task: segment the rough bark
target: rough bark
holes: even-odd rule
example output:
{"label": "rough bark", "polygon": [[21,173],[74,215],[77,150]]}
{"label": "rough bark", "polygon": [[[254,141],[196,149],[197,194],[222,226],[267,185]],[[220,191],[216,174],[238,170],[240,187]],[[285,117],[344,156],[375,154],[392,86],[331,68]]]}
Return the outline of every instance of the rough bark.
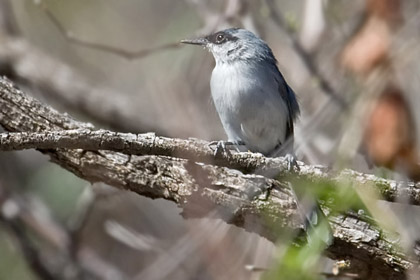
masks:
{"label": "rough bark", "polygon": [[[175,202],[187,217],[200,217],[214,211],[225,221],[259,234],[273,241],[280,237],[280,229],[296,231],[304,229],[293,194],[286,183],[255,174],[245,174],[233,168],[244,170],[258,169],[259,171],[276,167],[281,172],[286,173],[284,162],[280,159],[267,159],[261,156],[248,153],[234,155],[231,163],[225,159],[213,159],[210,155],[211,151],[204,142],[197,140],[181,140],[155,137],[150,134],[136,136],[103,131],[93,132],[93,125],[76,121],[66,114],[62,114],[26,95],[5,79],[0,79],[0,124],[9,132],[31,132],[35,144],[37,135],[62,136],[74,134],[76,130],[80,131],[80,137],[87,141],[73,141],[50,137],[45,146],[39,145],[40,151],[50,156],[51,160],[80,177],[91,182],[99,181],[152,198],[164,198]],[[350,216],[336,216],[330,218],[334,238],[333,242],[327,249],[327,255],[334,259],[346,259],[350,261],[350,271],[355,271],[364,279],[406,279],[405,271],[418,268],[418,255],[410,259],[399,252],[397,243],[386,235],[383,231],[359,218]],[[391,190],[388,196],[389,200],[395,200],[400,193],[411,194],[413,202],[418,200],[417,186],[412,185],[412,191],[396,189],[399,183],[375,178],[369,175],[346,171],[331,178],[326,168],[301,165],[301,174],[308,176],[318,176],[323,179],[338,180],[343,176],[361,185],[369,180],[379,186],[391,182],[387,189]],[[24,134],[3,134],[1,140],[2,150],[11,149],[14,145],[27,148],[30,142],[9,141]],[[89,143],[87,135],[100,136],[102,132],[115,138],[111,141],[93,141]],[[101,150],[104,148],[127,152],[128,154]],[[130,145],[136,149],[136,156],[129,153]],[[164,146],[170,142],[178,147]],[[231,169],[217,164],[228,166],[232,163]],[[72,130],[67,133],[61,130]]]}
{"label": "rough bark", "polygon": [[[123,153],[129,155],[147,155],[174,156],[210,164],[237,169],[245,173],[269,174],[277,173],[281,176],[288,176],[287,163],[281,158],[266,158],[260,154],[248,153],[233,154],[228,157],[222,155],[214,156],[214,151],[207,141],[196,139],[181,139],[156,136],[154,133],[137,134],[113,132],[105,130],[77,129],[75,130],[68,130],[41,132],[36,133],[28,132],[0,134],[0,151],[5,151],[29,149],[55,149],[60,148],[89,150],[93,151],[106,150]],[[347,169],[339,172],[335,172],[324,167],[306,165],[302,162],[298,162],[299,168],[294,175],[307,180],[329,183],[339,182],[345,179],[350,180],[354,183],[368,187],[375,187],[374,191],[380,192],[384,200],[391,201],[408,201],[415,205],[420,205],[420,183],[398,181],[381,178],[371,174],[366,174]]]}

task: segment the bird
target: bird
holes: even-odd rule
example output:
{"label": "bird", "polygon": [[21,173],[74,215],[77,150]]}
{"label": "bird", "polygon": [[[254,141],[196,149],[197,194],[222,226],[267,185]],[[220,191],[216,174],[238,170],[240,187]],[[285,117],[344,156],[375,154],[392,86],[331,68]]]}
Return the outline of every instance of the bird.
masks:
{"label": "bird", "polygon": [[241,151],[245,149],[252,152],[257,152],[269,157],[286,156],[291,164],[296,162],[293,149],[294,135],[294,124],[300,114],[300,110],[296,95],[280,72],[273,52],[266,42],[250,31],[240,28],[230,28],[199,38],[181,40],[181,43],[203,46],[211,52],[215,60],[215,64],[210,81],[211,94],[215,107],[228,138],[227,143],[232,143]]}
{"label": "bird", "polygon": [[[277,61],[271,49],[265,41],[250,31],[239,28],[230,28],[199,38],[181,40],[181,43],[203,46],[211,52],[215,60],[215,66],[211,74],[210,85],[212,98],[224,129],[228,137],[227,143],[233,143],[240,150],[244,148],[252,152],[257,152],[269,157],[285,156],[287,163],[287,168],[292,171],[294,166],[299,169],[293,147],[294,139],[294,125],[300,113],[300,107],[296,95],[281,73],[277,65]],[[305,221],[304,226],[314,227],[321,225],[320,221],[327,221],[317,202],[310,199],[304,203],[291,188],[293,194],[298,203],[298,207]],[[331,234],[323,239],[327,245],[331,242]]]}

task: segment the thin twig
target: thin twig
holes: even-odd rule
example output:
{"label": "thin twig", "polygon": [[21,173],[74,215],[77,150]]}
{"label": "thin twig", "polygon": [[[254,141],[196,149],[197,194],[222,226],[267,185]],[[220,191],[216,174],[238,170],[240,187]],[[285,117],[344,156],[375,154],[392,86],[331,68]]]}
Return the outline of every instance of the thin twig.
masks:
{"label": "thin twig", "polygon": [[114,54],[122,57],[129,60],[140,59],[152,54],[160,52],[171,49],[179,48],[182,45],[178,42],[175,42],[161,45],[152,48],[139,50],[135,51],[127,50],[117,47],[106,45],[99,43],[84,40],[75,36],[75,34],[67,30],[61,23],[58,19],[48,8],[41,0],[38,3],[48,18],[56,27],[68,42],[81,46],[96,49]]}
{"label": "thin twig", "polygon": [[32,271],[41,279],[48,280],[52,280],[57,279],[57,274],[51,271],[51,270],[41,259],[39,251],[35,248],[30,240],[27,235],[21,227],[18,222],[14,221],[9,221],[0,216],[0,221],[3,227],[4,227],[12,232],[19,246],[25,260]]}
{"label": "thin twig", "polygon": [[[48,280],[59,279],[67,280],[82,279],[94,279],[89,271],[85,270],[81,264],[77,259],[70,259],[66,244],[68,240],[66,230],[60,225],[51,220],[47,214],[38,212],[23,196],[16,192],[13,192],[0,183],[0,223],[3,227],[11,232],[21,250],[23,257],[35,275],[42,279]],[[45,252],[38,247],[30,235],[36,235],[39,239],[48,243],[54,250]],[[51,261],[52,254],[60,261]]]}
{"label": "thin twig", "polygon": [[293,47],[296,52],[300,57],[306,67],[313,77],[316,77],[319,83],[319,87],[321,88],[323,92],[332,98],[338,105],[344,109],[348,109],[348,104],[346,100],[335,91],[328,80],[321,74],[317,66],[313,60],[310,54],[305,51],[298,39],[293,28],[287,24],[282,14],[278,10],[273,0],[265,0],[270,9],[270,15],[272,19],[280,28],[284,30],[289,37]]}

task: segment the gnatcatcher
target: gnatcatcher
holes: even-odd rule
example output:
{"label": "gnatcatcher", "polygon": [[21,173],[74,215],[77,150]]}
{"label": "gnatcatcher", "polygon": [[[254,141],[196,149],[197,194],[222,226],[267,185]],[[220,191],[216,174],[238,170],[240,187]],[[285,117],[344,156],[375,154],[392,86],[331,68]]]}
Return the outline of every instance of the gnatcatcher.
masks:
{"label": "gnatcatcher", "polygon": [[202,38],[182,40],[182,43],[204,46],[213,54],[216,64],[211,77],[211,92],[214,103],[229,141],[235,144],[241,150],[241,146],[253,152],[259,152],[267,156],[274,156],[287,155],[294,165],[293,141],[294,123],[300,112],[298,103],[295,94],[286,82],[277,66],[277,62],[270,47],[264,41],[248,30],[236,28],[230,28]]}
{"label": "gnatcatcher", "polygon": [[[300,112],[299,106],[294,92],[287,83],[277,67],[277,62],[270,47],[264,41],[248,30],[236,28],[230,28],[202,38],[182,40],[182,43],[204,46],[213,54],[216,64],[211,77],[211,92],[214,103],[229,140],[240,148],[242,146],[251,151],[258,152],[270,157],[283,155],[287,157],[289,170],[296,164],[293,148],[294,124]],[[318,205],[314,202],[310,202],[302,209],[302,215],[306,216],[308,224],[314,226],[318,224],[318,213],[324,216]],[[331,235],[327,235],[325,243],[329,244]],[[325,228],[329,229],[328,224]]]}

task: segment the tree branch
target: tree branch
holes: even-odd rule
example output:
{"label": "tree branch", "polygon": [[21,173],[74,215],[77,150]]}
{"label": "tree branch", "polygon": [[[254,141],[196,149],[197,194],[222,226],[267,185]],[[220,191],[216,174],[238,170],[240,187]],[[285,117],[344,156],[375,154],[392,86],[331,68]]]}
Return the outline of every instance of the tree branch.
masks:
{"label": "tree branch", "polygon": [[[112,132],[107,130],[76,129],[33,133],[32,132],[6,133],[0,134],[0,151],[5,151],[29,149],[56,149],[60,148],[73,149],[80,149],[92,151],[106,150],[123,153],[129,155],[147,155],[174,156],[210,164],[237,169],[245,173],[270,174],[277,173],[281,176],[288,176],[287,163],[283,158],[265,158],[261,154],[245,153],[235,153],[229,157],[222,155],[215,157],[212,149],[207,141],[196,139],[187,140],[157,136],[153,133],[137,134]],[[295,170],[295,176],[314,182],[323,182],[331,184],[345,180],[351,180],[358,185],[371,186],[375,187],[374,191],[381,193],[383,199],[391,202],[407,200],[414,205],[420,205],[420,183],[398,181],[381,178],[374,175],[362,173],[347,169],[337,173],[320,166],[312,166],[299,162],[299,170]]]}
{"label": "tree branch", "polygon": [[[219,217],[230,223],[275,241],[280,235],[279,228],[296,231],[304,229],[294,197],[287,184],[256,174],[244,174],[229,168],[210,164],[208,155],[211,151],[205,141],[173,139],[178,148],[163,145],[173,140],[166,138],[156,137],[149,134],[144,135],[151,145],[146,150],[146,143],[126,142],[142,139],[141,137],[104,131],[88,131],[93,129],[92,125],[76,121],[67,115],[58,112],[21,92],[9,81],[0,79],[0,123],[7,131],[40,133],[38,135],[66,135],[62,130],[74,130],[67,132],[67,140],[50,140],[51,146],[43,146],[40,151],[50,156],[51,160],[80,177],[91,182],[101,181],[118,188],[126,189],[151,198],[162,198],[173,201],[183,210],[183,215],[187,217],[201,217],[215,210]],[[356,272],[365,271],[370,274],[368,279],[405,279],[405,271],[418,268],[419,255],[410,260],[395,249],[399,246],[379,229],[355,217],[339,216],[330,218],[334,239],[333,243],[327,250],[327,255],[334,259],[347,259],[351,262],[350,271]],[[282,159],[267,159],[260,155],[248,153],[239,153],[232,157],[240,167],[250,168],[247,164],[251,163],[260,170],[266,165],[274,169],[274,163],[280,172],[285,172]],[[50,149],[62,141],[60,145],[64,144],[75,130],[82,131],[86,141],[80,141],[87,149]],[[123,151],[125,147],[136,147],[139,155],[128,155],[117,152],[103,151],[103,147],[111,148],[114,142],[105,140],[104,135],[113,136],[116,150]],[[330,176],[325,168],[301,166],[301,174],[312,174],[324,179]],[[2,149],[11,149],[18,141],[9,141],[24,134],[3,134],[1,140]],[[352,178],[361,183],[374,177],[348,171]],[[89,144],[87,140],[89,135],[103,138]],[[198,147],[203,148],[201,153],[194,152]],[[208,164],[198,163],[203,159],[208,160]],[[20,147],[29,147],[29,140]],[[143,145],[144,149],[140,151],[137,145]],[[31,135],[36,139],[36,134],[26,134]],[[225,161],[226,167],[231,162]],[[340,173],[333,180],[338,180]],[[77,147],[75,139],[73,148]],[[95,142],[98,145],[94,152]],[[398,197],[396,190],[393,196]]]}

